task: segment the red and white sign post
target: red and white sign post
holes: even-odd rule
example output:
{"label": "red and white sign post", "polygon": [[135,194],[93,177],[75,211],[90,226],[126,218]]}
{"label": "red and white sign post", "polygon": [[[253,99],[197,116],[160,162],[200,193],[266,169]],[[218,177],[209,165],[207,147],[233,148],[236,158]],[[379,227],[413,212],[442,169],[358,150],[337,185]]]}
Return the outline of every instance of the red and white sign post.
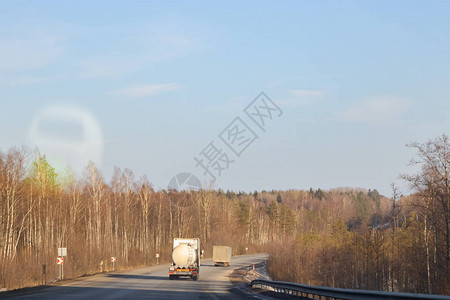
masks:
{"label": "red and white sign post", "polygon": [[63,280],[64,276],[64,257],[67,256],[67,248],[63,247],[65,248],[58,248],[58,251],[57,264],[60,265],[60,279]]}
{"label": "red and white sign post", "polygon": [[57,259],[57,263],[59,266],[60,279],[62,280],[63,278],[63,268],[64,258],[62,257],[58,257]]}
{"label": "red and white sign post", "polygon": [[159,253],[156,253],[155,255],[157,262],[158,265],[159,263]]}
{"label": "red and white sign post", "polygon": [[113,265],[113,271],[115,271],[115,267],[116,257],[111,257],[111,261]]}

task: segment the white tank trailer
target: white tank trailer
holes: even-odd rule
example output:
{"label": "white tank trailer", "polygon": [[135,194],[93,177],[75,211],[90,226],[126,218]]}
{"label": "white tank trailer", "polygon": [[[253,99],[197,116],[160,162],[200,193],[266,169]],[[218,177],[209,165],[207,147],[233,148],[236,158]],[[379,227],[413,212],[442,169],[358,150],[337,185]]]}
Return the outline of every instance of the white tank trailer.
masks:
{"label": "white tank trailer", "polygon": [[231,265],[232,251],[232,247],[226,246],[213,246],[213,262],[215,266],[225,266],[229,267]]}
{"label": "white tank trailer", "polygon": [[196,238],[174,238],[172,254],[172,263],[169,267],[169,279],[176,279],[180,277],[189,277],[195,280],[199,279],[200,261],[201,256],[200,243],[200,239]]}

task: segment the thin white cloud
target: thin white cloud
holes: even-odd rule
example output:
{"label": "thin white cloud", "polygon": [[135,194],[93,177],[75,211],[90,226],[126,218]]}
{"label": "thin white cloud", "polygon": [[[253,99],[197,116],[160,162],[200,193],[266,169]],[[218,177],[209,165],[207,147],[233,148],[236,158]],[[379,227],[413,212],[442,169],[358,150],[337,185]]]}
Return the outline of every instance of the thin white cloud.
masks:
{"label": "thin white cloud", "polygon": [[19,76],[17,77],[12,77],[7,79],[6,82],[9,86],[15,87],[22,86],[38,84],[46,82],[47,82],[51,79],[47,78],[34,76]]}
{"label": "thin white cloud", "polygon": [[151,62],[158,62],[167,60],[178,57],[183,56],[189,53],[199,46],[197,39],[188,34],[184,33],[167,31],[165,32],[160,32],[148,35],[144,35],[138,37],[140,41],[146,40],[145,45],[145,59]]}
{"label": "thin white cloud", "polygon": [[402,98],[388,97],[379,97],[367,101],[359,105],[350,108],[340,113],[339,118],[344,121],[375,124],[388,123],[398,120],[403,112],[405,112],[409,107],[411,103],[407,100]]}
{"label": "thin white cloud", "polygon": [[323,91],[313,90],[307,90],[295,89],[293,90],[288,90],[289,93],[294,96],[303,97],[320,96],[321,96],[325,93]]}
{"label": "thin white cloud", "polygon": [[101,49],[90,57],[78,63],[79,69],[78,76],[82,78],[92,79],[109,78],[113,78],[122,76],[144,68],[150,68],[155,64],[184,56],[201,48],[200,36],[196,33],[182,29],[184,27],[173,28],[173,25],[161,24],[144,25],[142,24],[131,29],[129,28],[119,29],[123,34],[118,34],[107,44],[103,45]]}
{"label": "thin white cloud", "polygon": [[127,97],[134,98],[139,98],[146,97],[165,92],[175,91],[180,89],[179,85],[172,83],[167,83],[163,84],[145,85],[135,86],[118,90],[112,91],[109,94],[117,96]]}
{"label": "thin white cloud", "polygon": [[310,90],[296,89],[291,90],[287,90],[287,96],[276,101],[278,104],[284,107],[294,107],[307,105],[315,102],[321,99],[325,94],[325,92],[317,90]]}
{"label": "thin white cloud", "polygon": [[78,75],[82,78],[89,79],[102,79],[115,78],[138,69],[139,69],[139,64],[136,62],[127,61],[129,62],[123,62],[119,59],[111,58],[106,58],[104,59],[98,59],[81,62],[80,65],[81,70]]}
{"label": "thin white cloud", "polygon": [[61,56],[63,49],[59,42],[59,39],[42,33],[29,34],[30,35],[12,39],[6,39],[0,40],[0,71],[5,72],[10,72],[32,70],[41,68],[56,62]]}
{"label": "thin white cloud", "polygon": [[224,112],[235,113],[241,110],[242,109],[252,101],[248,98],[240,96],[236,96],[228,99],[221,103],[215,106],[211,107],[211,111],[219,111]]}
{"label": "thin white cloud", "polygon": [[443,112],[445,117],[450,119],[450,110],[447,110]]}

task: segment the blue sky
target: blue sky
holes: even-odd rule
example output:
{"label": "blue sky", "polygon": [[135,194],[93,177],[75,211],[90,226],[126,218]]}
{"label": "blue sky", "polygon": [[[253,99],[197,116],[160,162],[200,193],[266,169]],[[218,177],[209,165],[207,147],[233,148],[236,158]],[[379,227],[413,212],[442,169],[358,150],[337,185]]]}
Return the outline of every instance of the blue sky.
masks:
{"label": "blue sky", "polygon": [[[399,173],[414,171],[407,165],[414,153],[404,145],[412,141],[423,141],[448,132],[450,115],[450,1],[234,1],[183,1],[0,1],[0,150],[19,145],[38,146],[60,170],[68,162],[79,174],[89,160],[95,160],[109,182],[115,166],[132,169],[137,178],[146,174],[156,188],[165,188],[172,176],[183,171],[193,173],[205,184],[210,180],[195,163],[194,158],[212,141],[225,152],[233,153],[217,137],[236,116],[254,129],[258,137],[213,183],[216,188],[251,191],[255,190],[351,187],[375,188],[389,196],[389,184],[395,180],[406,194],[408,189],[398,178]],[[263,133],[242,111],[262,90],[283,110],[282,116],[274,118]]]}

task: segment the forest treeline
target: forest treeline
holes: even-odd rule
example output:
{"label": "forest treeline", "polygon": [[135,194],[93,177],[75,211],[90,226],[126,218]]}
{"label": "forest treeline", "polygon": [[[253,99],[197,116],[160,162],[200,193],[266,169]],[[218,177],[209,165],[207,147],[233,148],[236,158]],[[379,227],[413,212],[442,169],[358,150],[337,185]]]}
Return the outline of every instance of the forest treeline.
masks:
{"label": "forest treeline", "polygon": [[135,178],[131,170],[116,168],[112,178],[108,183],[93,162],[87,166],[82,178],[75,178],[71,173],[57,174],[44,155],[34,155],[25,149],[12,148],[0,155],[0,287],[9,289],[42,284],[42,265],[46,264],[48,281],[59,276],[56,261],[58,247],[68,247],[63,269],[66,278],[99,272],[101,260],[105,270],[111,270],[110,256],[117,257],[116,269],[130,268],[156,263],[155,253],[160,253],[160,263],[169,262],[173,237],[199,237],[206,255],[210,257],[213,244],[231,245],[235,254],[266,251],[270,252],[269,271],[274,279],[329,286],[394,291],[449,294],[449,191],[447,170],[450,158],[448,139],[444,136],[424,144],[411,144],[418,152],[419,173],[413,176],[403,175],[416,192],[411,196],[401,197],[394,186],[392,198],[384,197],[375,190],[354,189],[265,191],[248,193],[217,190],[183,191],[155,190],[147,178]]}
{"label": "forest treeline", "polygon": [[[272,249],[269,270],[273,279],[336,287],[419,293],[450,294],[450,243],[449,228],[450,204],[450,145],[447,135],[423,143],[413,143],[409,146],[417,151],[417,157],[410,162],[417,167],[417,174],[400,176],[410,184],[414,194],[401,198],[397,187],[392,184],[392,198],[383,204],[390,204],[388,209],[383,205],[380,211],[376,203],[368,209],[364,208],[365,198],[372,198],[370,194],[358,193],[351,203],[354,210],[350,216],[337,216],[325,227],[298,232],[288,246],[286,241]],[[336,196],[332,192],[325,194],[329,205]],[[320,214],[323,210],[319,208],[307,212]],[[340,206],[337,211],[345,211],[346,207]],[[325,224],[326,219],[317,222]]]}

